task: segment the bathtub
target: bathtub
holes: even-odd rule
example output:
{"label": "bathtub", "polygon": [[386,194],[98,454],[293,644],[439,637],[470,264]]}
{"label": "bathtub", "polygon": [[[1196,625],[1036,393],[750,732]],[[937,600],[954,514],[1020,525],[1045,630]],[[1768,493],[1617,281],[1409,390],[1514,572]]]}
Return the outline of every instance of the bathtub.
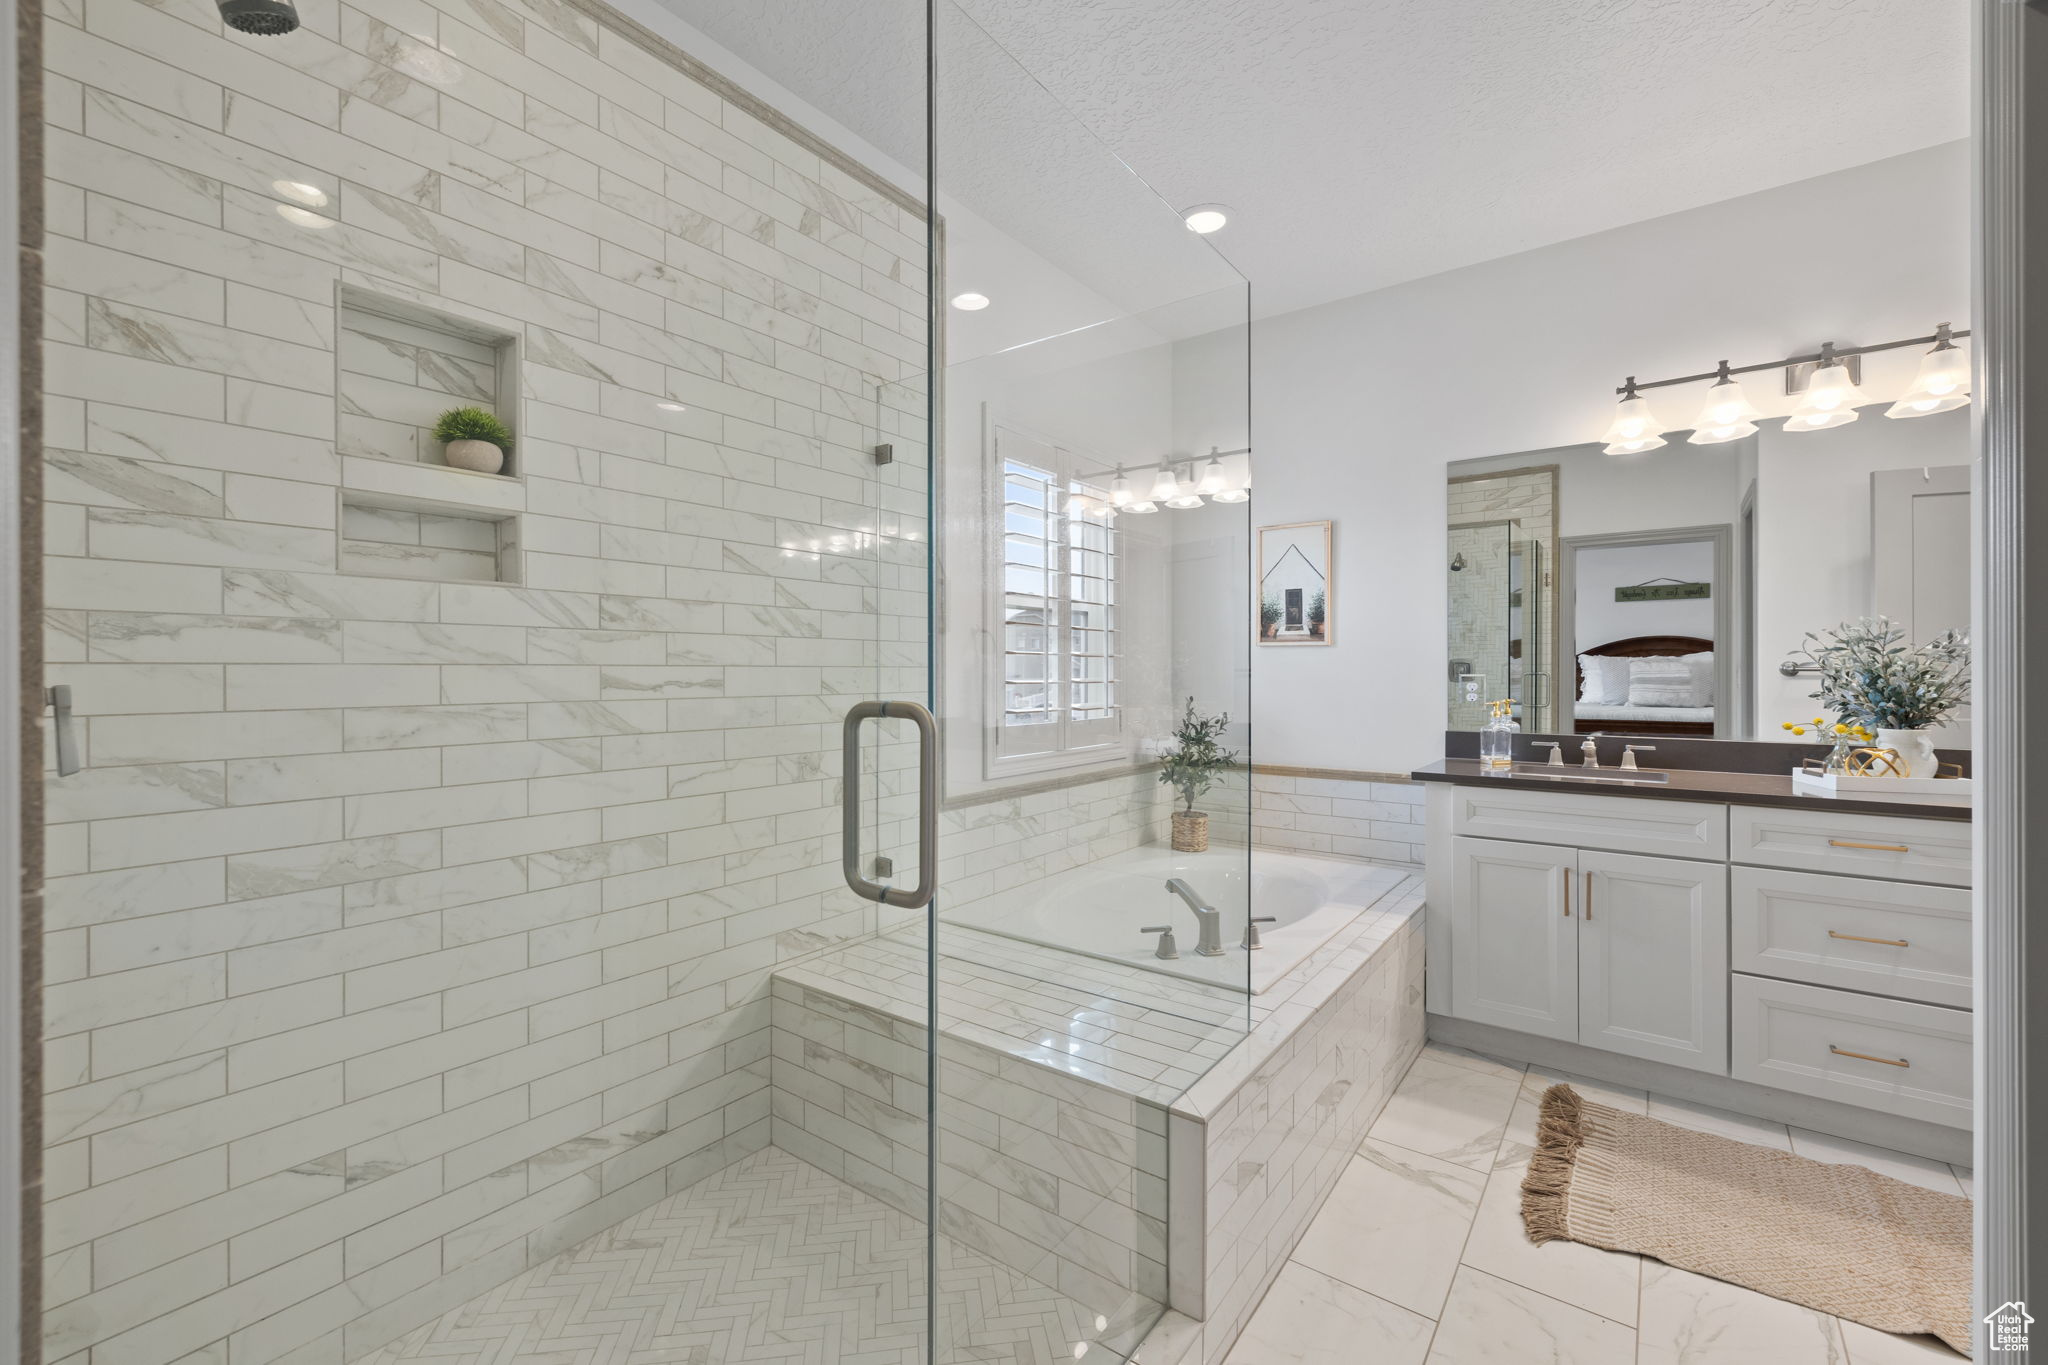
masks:
{"label": "bathtub", "polygon": [[[1288,851],[1218,847],[1199,854],[1176,853],[1165,847],[1141,847],[955,908],[940,907],[939,920],[1161,973],[1254,993],[1262,992],[1400,882],[1406,873],[1400,869]],[[1164,888],[1167,879],[1179,877],[1222,913],[1223,957],[1201,957],[1194,951],[1199,939],[1197,918],[1181,899]],[[1241,947],[1249,902],[1277,922],[1260,926],[1263,947],[1249,953]],[[1163,961],[1154,955],[1159,935],[1140,933],[1141,928],[1172,924],[1181,956]]]}

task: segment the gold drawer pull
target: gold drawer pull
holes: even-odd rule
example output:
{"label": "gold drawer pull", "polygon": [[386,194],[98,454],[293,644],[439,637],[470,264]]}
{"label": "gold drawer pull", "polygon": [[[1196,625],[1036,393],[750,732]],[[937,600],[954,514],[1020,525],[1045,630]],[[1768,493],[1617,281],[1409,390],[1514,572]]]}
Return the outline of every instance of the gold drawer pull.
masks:
{"label": "gold drawer pull", "polygon": [[1909,852],[1909,846],[1901,844],[1883,844],[1831,839],[1828,841],[1831,847],[1900,852]]}
{"label": "gold drawer pull", "polygon": [[1562,879],[1563,917],[1571,917],[1572,868],[1568,867],[1561,868]]}
{"label": "gold drawer pull", "polygon": [[1893,1059],[1841,1049],[1833,1044],[1829,1044],[1829,1050],[1832,1054],[1902,1068],[1910,1067],[1910,1061],[1903,1059]]}
{"label": "gold drawer pull", "polygon": [[1833,939],[1862,942],[1903,948],[1909,946],[1908,940],[1882,938],[1845,934],[1830,929],[1827,933],[1829,937]]}

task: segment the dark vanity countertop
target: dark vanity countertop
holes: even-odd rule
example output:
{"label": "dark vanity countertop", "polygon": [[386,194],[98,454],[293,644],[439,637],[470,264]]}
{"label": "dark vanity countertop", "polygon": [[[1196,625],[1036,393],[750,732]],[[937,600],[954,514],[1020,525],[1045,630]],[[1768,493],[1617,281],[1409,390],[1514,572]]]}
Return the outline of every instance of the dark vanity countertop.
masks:
{"label": "dark vanity countertop", "polygon": [[1561,790],[1646,799],[1710,801],[1852,813],[1970,820],[1973,812],[1969,801],[1921,796],[1901,797],[1871,796],[1839,797],[1813,796],[1796,792],[1790,775],[1686,769],[1658,769],[1668,775],[1667,782],[1642,784],[1574,778],[1572,767],[1562,768],[1556,777],[1505,776],[1487,769],[1477,759],[1445,758],[1412,772],[1413,780],[1475,786],[1495,784],[1532,791]]}

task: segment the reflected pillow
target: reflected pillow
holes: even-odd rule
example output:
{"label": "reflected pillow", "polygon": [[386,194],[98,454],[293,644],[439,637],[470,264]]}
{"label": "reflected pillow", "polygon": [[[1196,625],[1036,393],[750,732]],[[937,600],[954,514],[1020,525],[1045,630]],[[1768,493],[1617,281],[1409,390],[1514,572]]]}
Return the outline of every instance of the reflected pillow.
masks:
{"label": "reflected pillow", "polygon": [[1684,662],[1692,666],[1695,680],[1695,695],[1700,699],[1693,704],[1700,706],[1716,706],[1714,651],[1704,651],[1678,657]]}
{"label": "reflected pillow", "polygon": [[1633,707],[1696,707],[1706,704],[1698,700],[1698,688],[1695,666],[1684,659],[1668,658],[1629,659],[1629,684],[1626,704]]}
{"label": "reflected pillow", "polygon": [[1579,699],[1583,703],[1594,705],[1628,705],[1629,679],[1629,660],[1625,658],[1580,654],[1578,658],[1584,679]]}

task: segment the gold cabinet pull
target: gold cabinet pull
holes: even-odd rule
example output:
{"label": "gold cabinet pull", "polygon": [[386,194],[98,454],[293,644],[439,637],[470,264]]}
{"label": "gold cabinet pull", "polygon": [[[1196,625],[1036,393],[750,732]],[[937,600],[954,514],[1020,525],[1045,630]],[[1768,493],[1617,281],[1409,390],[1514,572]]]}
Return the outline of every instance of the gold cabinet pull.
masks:
{"label": "gold cabinet pull", "polygon": [[1585,873],[1585,884],[1582,908],[1582,917],[1587,922],[1593,922],[1593,885],[1594,873],[1590,870]]}
{"label": "gold cabinet pull", "polygon": [[1830,838],[1828,842],[1833,847],[1900,852],[1909,852],[1909,846],[1901,844],[1885,844],[1851,841]]}
{"label": "gold cabinet pull", "polygon": [[1893,939],[1844,934],[1831,929],[1827,931],[1829,938],[1840,940],[1854,941],[1905,948],[1909,946],[1909,941],[1901,939]]}
{"label": "gold cabinet pull", "polygon": [[1572,869],[1568,867],[1562,867],[1563,907],[1563,916],[1569,918],[1571,913]]}
{"label": "gold cabinet pull", "polygon": [[1893,1059],[1842,1049],[1831,1043],[1828,1048],[1832,1054],[1907,1069],[1911,1063],[1905,1059]]}

